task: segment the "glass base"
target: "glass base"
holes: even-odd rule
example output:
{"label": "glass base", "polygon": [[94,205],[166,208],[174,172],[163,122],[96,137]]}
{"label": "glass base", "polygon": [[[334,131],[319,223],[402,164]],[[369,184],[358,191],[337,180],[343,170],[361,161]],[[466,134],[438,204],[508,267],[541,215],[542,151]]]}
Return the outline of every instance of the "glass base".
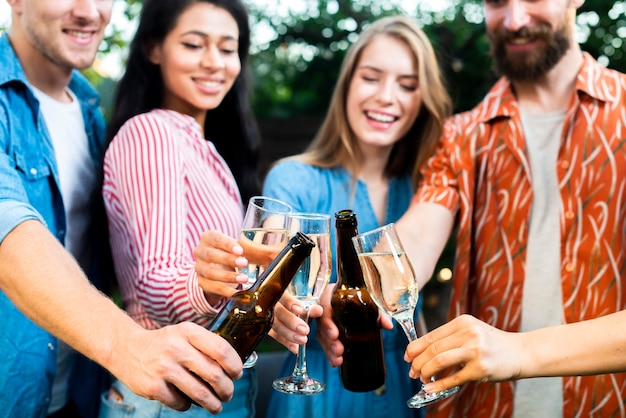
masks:
{"label": "glass base", "polygon": [[255,352],[257,351],[253,351],[243,364],[243,368],[251,368],[255,366],[258,360],[258,354]]}
{"label": "glass base", "polygon": [[323,392],[325,389],[325,384],[310,377],[305,377],[301,379],[294,379],[291,375],[274,381],[272,385],[274,389],[280,392],[299,395],[314,395]]}
{"label": "glass base", "polygon": [[442,391],[437,392],[430,394],[422,390],[410,398],[407,402],[407,406],[411,408],[420,408],[436,402],[446,398],[453,395],[458,392],[459,388],[460,387],[456,386],[455,387]]}

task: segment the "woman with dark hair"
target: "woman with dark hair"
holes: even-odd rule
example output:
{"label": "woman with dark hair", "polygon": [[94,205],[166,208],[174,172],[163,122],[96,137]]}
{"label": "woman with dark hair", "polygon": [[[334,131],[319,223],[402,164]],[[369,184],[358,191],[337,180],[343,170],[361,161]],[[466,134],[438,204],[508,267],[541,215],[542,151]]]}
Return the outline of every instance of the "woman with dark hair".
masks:
{"label": "woman with dark hair", "polygon": [[158,1],[145,1],[137,30],[131,43],[125,73],[119,82],[115,99],[113,114],[108,123],[107,133],[109,139],[116,135],[124,123],[134,116],[162,107],[167,88],[162,76],[162,68],[151,61],[148,52],[152,46],[161,44],[176,25],[179,17],[189,6],[198,3],[210,3],[229,12],[236,23],[239,31],[235,52],[239,59],[241,70],[238,76],[219,104],[205,115],[203,130],[206,136],[215,146],[228,165],[234,176],[244,202],[250,197],[258,193],[260,188],[257,173],[257,159],[260,137],[256,121],[253,116],[248,100],[248,53],[250,42],[250,32],[247,9],[240,1],[222,0],[202,1],[198,0]]}
{"label": "woman with dark hair", "polygon": [[[145,0],[137,31],[131,45],[126,72],[120,81],[109,131],[110,142],[105,156],[103,191],[110,229],[110,241],[123,303],[130,316],[145,328],[153,329],[184,321],[207,325],[240,283],[247,281],[244,274],[238,282],[224,285],[231,293],[221,290],[219,295],[207,287],[208,280],[195,274],[194,250],[204,230],[218,230],[233,238],[239,235],[243,218],[243,200],[258,192],[256,177],[256,155],[259,137],[247,98],[247,63],[250,32],[247,12],[240,0]],[[140,398],[117,380],[103,398],[100,417],[116,416],[122,411],[134,410],[144,418],[178,415],[158,402]],[[256,395],[256,372],[253,368],[244,370],[243,378],[235,382],[234,399],[224,404],[220,417],[254,417],[254,402]],[[291,314],[287,320],[292,328],[283,328],[286,321],[281,321],[280,339],[305,338],[308,327],[304,321],[294,321]],[[205,417],[210,413],[193,404],[184,417]]]}

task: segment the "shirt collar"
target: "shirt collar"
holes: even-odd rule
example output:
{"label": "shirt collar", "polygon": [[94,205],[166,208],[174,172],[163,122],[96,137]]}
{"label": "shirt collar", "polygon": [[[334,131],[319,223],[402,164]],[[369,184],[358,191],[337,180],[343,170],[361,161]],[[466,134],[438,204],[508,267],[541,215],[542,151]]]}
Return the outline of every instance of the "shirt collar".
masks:
{"label": "shirt collar", "polygon": [[[478,116],[483,123],[501,117],[511,117],[518,112],[518,103],[513,91],[511,82],[503,76],[496,83],[487,94],[483,100],[478,106],[480,110]],[[576,79],[576,90],[579,94],[585,94],[595,99],[605,102],[614,100],[617,94],[609,89],[605,88],[605,83],[600,83],[598,79],[605,75],[606,68],[602,66],[587,52],[583,52],[583,63]]]}
{"label": "shirt collar", "polygon": [[0,86],[13,81],[19,81],[25,84],[28,84],[23,68],[9,40],[8,34],[6,31],[0,35],[0,61],[2,64],[2,71],[0,71]]}

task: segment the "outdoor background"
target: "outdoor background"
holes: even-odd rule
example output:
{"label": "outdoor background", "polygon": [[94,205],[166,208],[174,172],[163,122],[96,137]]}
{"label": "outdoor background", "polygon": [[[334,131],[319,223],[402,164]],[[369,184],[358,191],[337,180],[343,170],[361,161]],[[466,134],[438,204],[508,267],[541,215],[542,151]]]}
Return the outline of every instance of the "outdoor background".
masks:
{"label": "outdoor background", "polygon": [[[351,0],[244,0],[249,8],[253,33],[251,59],[253,107],[262,131],[261,175],[278,158],[300,152],[312,138],[325,112],[344,53],[361,29],[378,17],[398,13],[410,15],[420,22],[434,45],[457,111],[467,110],[476,104],[494,81],[483,22],[482,0]],[[602,0],[587,0],[578,14],[577,37],[583,48],[599,60],[603,65],[626,72],[626,18],[624,1]],[[126,47],[134,31],[136,19],[141,9],[141,0],[114,0],[114,14],[94,67],[86,73],[101,93],[104,114],[108,115],[116,81],[123,70]],[[431,282],[424,291],[424,311],[429,327],[433,327],[445,320],[449,283],[443,280],[450,277],[454,243],[450,243]],[[0,30],[9,26],[10,9],[4,0],[0,0]]]}

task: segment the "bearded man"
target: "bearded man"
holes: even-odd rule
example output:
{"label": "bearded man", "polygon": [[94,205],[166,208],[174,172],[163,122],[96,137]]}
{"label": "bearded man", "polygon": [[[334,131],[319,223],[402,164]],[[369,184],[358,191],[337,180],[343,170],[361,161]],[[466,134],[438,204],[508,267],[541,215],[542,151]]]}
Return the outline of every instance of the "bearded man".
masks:
{"label": "bearded man", "polygon": [[[450,311],[450,319],[466,313],[504,331],[524,331],[587,320],[626,309],[626,94],[626,76],[600,66],[589,54],[582,52],[574,36],[576,13],[585,0],[484,0],[485,20],[496,70],[503,76],[473,110],[452,117],[436,152],[422,168],[423,179],[406,214],[398,222],[397,229],[422,285],[428,280],[456,222],[457,246]],[[432,413],[442,417],[521,417],[626,416],[626,374],[605,374],[594,376],[551,377],[501,382],[487,381],[463,384],[458,394],[434,404]],[[324,343],[331,364],[340,364],[343,349],[337,340],[327,339]],[[325,338],[336,334],[329,316],[322,317],[320,329]],[[441,351],[450,350],[438,361],[454,365],[457,351],[440,343]]]}

